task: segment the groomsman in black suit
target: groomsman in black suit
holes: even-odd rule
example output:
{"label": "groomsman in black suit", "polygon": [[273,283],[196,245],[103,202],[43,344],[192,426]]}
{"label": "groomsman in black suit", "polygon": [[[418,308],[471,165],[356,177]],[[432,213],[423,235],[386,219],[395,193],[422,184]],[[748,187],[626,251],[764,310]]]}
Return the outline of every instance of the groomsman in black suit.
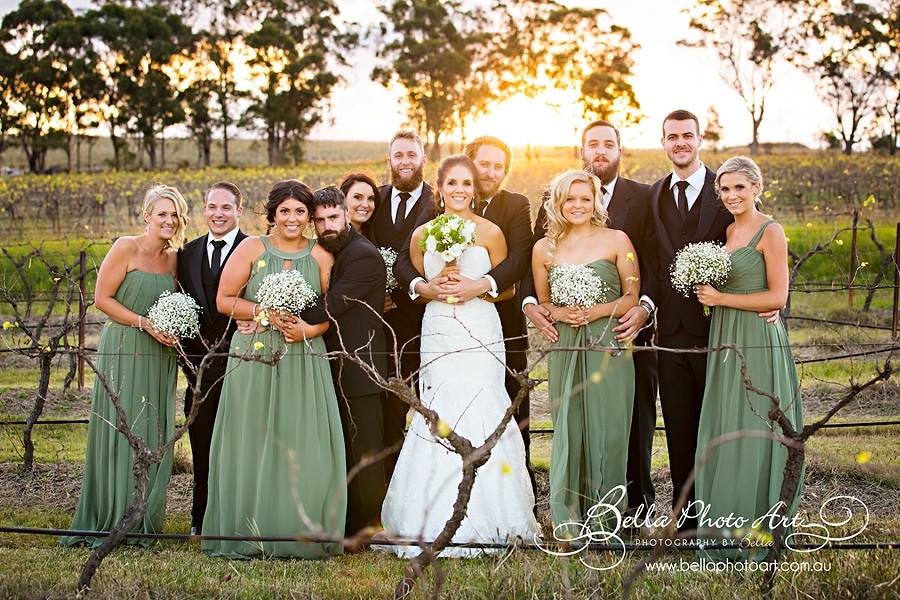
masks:
{"label": "groomsman in black suit", "polygon": [[[639,304],[620,318],[620,325],[614,328],[620,341],[632,341],[639,346],[652,346],[653,339],[652,320],[647,320],[654,308],[651,298],[655,295],[658,262],[658,246],[650,200],[649,186],[618,175],[622,151],[619,131],[609,121],[599,120],[587,125],[583,131],[581,154],[584,168],[600,178],[609,220],[609,227],[623,231],[629,236],[637,254],[640,268],[641,298]],[[652,447],[656,422],[656,402],[658,389],[657,360],[656,351],[642,350],[634,353],[635,389],[626,474],[629,512],[645,515],[656,498],[651,476]],[[555,342],[559,337],[543,308],[529,300],[524,309],[529,318],[548,341]],[[546,232],[545,211],[541,205],[535,228],[534,242],[538,241]],[[533,296],[533,279],[529,277],[526,284],[528,295]]]}
{"label": "groomsman in black suit", "polygon": [[[654,298],[658,307],[658,340],[661,347],[679,349],[707,348],[711,319],[703,315],[702,306],[694,294],[686,298],[672,287],[668,268],[678,251],[690,243],[710,241],[724,243],[726,228],[734,219],[722,206],[715,189],[715,173],[703,165],[699,157],[699,148],[702,141],[698,117],[685,110],[676,110],[664,118],[662,144],[673,167],[673,172],[654,183],[651,188],[652,206],[659,242],[658,292]],[[694,465],[700,412],[705,386],[707,354],[663,352],[659,353],[660,400],[664,418],[673,488],[673,506]],[[689,510],[679,516],[679,530],[694,530],[697,524],[695,511]],[[693,501],[693,487],[687,500]]]}
{"label": "groomsman in black suit", "polygon": [[[386,344],[381,316],[384,308],[386,277],[385,263],[376,247],[350,224],[344,195],[337,187],[329,186],[316,191],[313,197],[313,218],[319,243],[336,257],[332,267],[329,290],[318,298],[316,306],[303,312],[303,320],[314,325],[331,320],[331,327],[324,339],[328,352],[343,352],[358,357],[384,377],[387,371]],[[363,462],[371,460],[384,449],[381,389],[363,368],[351,359],[339,356],[329,361],[338,395],[345,440],[348,473]],[[346,535],[352,536],[365,527],[378,525],[387,485],[383,460],[378,460],[358,471],[349,482],[346,527]]]}
{"label": "groomsman in black suit", "polygon": [[[426,282],[409,262],[409,245],[408,240],[394,268],[398,282],[414,296],[421,295],[432,300],[443,300],[452,295],[464,302],[483,294],[496,295],[517,284],[529,270],[532,240],[530,202],[526,196],[501,189],[511,167],[511,149],[505,142],[493,136],[482,136],[469,143],[463,151],[474,163],[478,172],[475,212],[497,225],[505,237],[508,250],[508,257],[478,281],[462,278],[447,283]],[[495,303],[500,319],[505,342],[507,368],[518,373],[527,368],[527,335],[525,319],[521,309],[521,299],[518,293],[511,299]],[[529,398],[526,394],[515,415],[526,447],[526,466],[536,495],[536,482],[530,460],[530,413]],[[508,371],[504,382],[511,400],[517,397],[521,387],[514,375]]]}
{"label": "groomsman in black suit", "polygon": [[[227,353],[236,325],[227,315],[220,314],[215,306],[221,270],[233,250],[246,236],[238,227],[238,221],[242,214],[242,192],[232,182],[222,181],[214,184],[205,195],[203,213],[209,232],[189,242],[178,253],[178,280],[184,291],[195,299],[202,310],[200,317],[200,336],[182,342],[190,364],[181,364],[188,382],[185,398],[185,415],[189,414],[193,406],[196,369],[207,352]],[[200,534],[207,504],[210,444],[228,358],[223,356],[212,359],[202,373],[198,393],[203,400],[189,429],[194,473],[191,535]]]}
{"label": "groomsman in black suit", "polygon": [[[381,197],[377,198],[369,237],[376,247],[390,248],[400,254],[404,243],[408,240],[417,223],[429,220],[435,216],[431,187],[424,183],[424,168],[427,162],[421,138],[413,131],[399,130],[390,141],[387,163],[390,170],[391,184],[380,187]],[[403,288],[392,291],[385,301],[385,335],[388,351],[388,373],[393,376],[397,371],[395,349],[400,352],[400,372],[403,377],[410,377],[419,367],[419,339],[424,306],[414,302]],[[396,395],[387,393],[383,395],[384,447],[396,447],[397,451],[385,460],[388,480],[392,474],[403,438],[409,405]]]}

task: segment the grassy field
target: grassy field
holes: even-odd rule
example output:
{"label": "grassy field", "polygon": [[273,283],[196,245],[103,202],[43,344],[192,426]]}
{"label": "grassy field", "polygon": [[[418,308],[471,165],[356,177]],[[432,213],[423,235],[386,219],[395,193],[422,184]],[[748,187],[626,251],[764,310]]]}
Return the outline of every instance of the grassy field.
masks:
{"label": "grassy field", "polygon": [[[802,268],[794,282],[789,315],[820,320],[788,319],[789,333],[799,364],[807,423],[821,416],[855,383],[866,381],[889,354],[813,362],[824,358],[890,346],[892,288],[875,291],[870,311],[862,311],[866,290],[856,290],[851,306],[845,287],[850,281],[851,210],[859,210],[861,224],[873,220],[875,239],[891,254],[899,210],[889,188],[898,172],[897,163],[864,156],[851,163],[831,154],[808,157],[760,157],[764,172],[771,178],[766,206],[785,225],[791,249],[798,257],[820,244],[832,243]],[[32,306],[35,320],[46,305],[46,296],[59,284],[34,252],[59,265],[71,265],[80,250],[87,247],[90,266],[98,265],[114,237],[141,231],[134,205],[149,182],[164,181],[179,186],[193,207],[196,234],[203,189],[217,179],[231,178],[246,190],[250,208],[258,204],[273,181],[296,176],[315,186],[337,181],[346,171],[365,166],[385,180],[382,144],[345,144],[308,148],[307,158],[317,161],[280,169],[254,168],[173,169],[152,173],[102,173],[94,175],[34,176],[0,179],[0,236],[12,260],[0,256],[0,284],[15,294],[42,298]],[[207,558],[196,543],[165,541],[146,549],[120,548],[104,562],[95,580],[91,598],[389,598],[407,563],[368,551],[319,562],[276,560],[231,561]],[[843,494],[860,500],[869,514],[856,509],[848,523],[831,528],[832,538],[862,530],[851,542],[900,542],[900,425],[825,429],[811,439],[800,512],[808,522],[823,522],[819,511],[828,499]],[[625,578],[647,551],[629,549],[620,565],[606,571],[596,570],[619,560],[613,553],[592,552],[581,561],[550,556],[538,550],[518,550],[508,554],[468,560],[441,560],[441,598],[606,598],[621,595]],[[0,526],[67,528],[80,491],[86,425],[37,425],[35,471],[23,475],[21,426],[0,425]],[[774,598],[900,598],[900,554],[895,550],[821,550],[808,554],[791,553],[776,581]],[[0,534],[0,597],[70,598],[88,551],[58,548],[51,536]],[[633,592],[636,598],[755,598],[760,573],[699,573],[683,567],[692,554],[672,551],[663,558],[664,570],[639,575]],[[37,361],[7,351],[0,353],[0,421],[24,421],[33,403],[38,378]],[[539,159],[526,160],[522,149],[507,186],[535,198],[554,174],[575,164],[568,148],[542,149]],[[900,420],[900,387],[894,379],[865,392],[836,416],[838,423]],[[176,471],[169,488],[166,532],[185,533],[190,523],[190,452],[186,438],[176,448]],[[69,362],[57,357],[51,375],[51,398],[43,419],[87,417],[92,379],[88,373],[85,390],[61,391]],[[856,285],[888,285],[877,278],[882,255],[867,229],[860,229]],[[627,152],[622,173],[648,183],[665,173],[667,164],[661,152]],[[535,435],[532,449],[540,480],[539,519],[548,534],[547,481],[551,435]],[[658,506],[666,506],[671,496],[664,432],[656,433],[653,460]],[[552,428],[543,385],[533,397],[534,428]],[[0,330],[0,346],[8,350],[24,343],[20,330]],[[241,226],[253,233],[262,232],[262,221],[247,210]],[[166,149],[173,164],[190,158],[179,158],[174,141]],[[14,315],[9,304],[0,304],[0,323]],[[87,347],[96,346],[97,326],[88,327]],[[722,154],[703,158],[714,167],[728,156]],[[425,583],[413,596],[427,598],[430,584]],[[545,377],[545,364],[538,363],[532,376]],[[854,189],[839,188],[840,180],[854,179]],[[96,322],[101,316],[92,310],[87,319]]]}

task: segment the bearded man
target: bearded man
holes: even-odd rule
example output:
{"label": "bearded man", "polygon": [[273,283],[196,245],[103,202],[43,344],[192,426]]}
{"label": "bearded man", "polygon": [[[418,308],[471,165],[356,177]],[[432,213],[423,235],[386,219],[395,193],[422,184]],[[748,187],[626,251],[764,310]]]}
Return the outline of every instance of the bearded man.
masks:
{"label": "bearded man", "polygon": [[[412,130],[399,130],[390,141],[387,163],[391,173],[391,183],[380,188],[381,196],[377,198],[370,238],[377,247],[389,248],[399,253],[418,223],[433,219],[435,214],[431,187],[424,183],[424,168],[427,162],[421,138]],[[388,358],[388,374],[395,375],[398,368],[402,377],[411,377],[419,368],[419,339],[424,306],[413,301],[405,289],[399,288],[392,291],[385,301],[385,336],[388,348],[399,350]],[[409,405],[395,394],[385,393],[383,398],[384,446],[396,449],[386,460],[386,474],[390,479],[403,439]]]}
{"label": "bearded man", "polygon": [[376,459],[384,448],[382,400],[381,389],[354,357],[382,375],[386,374],[385,340],[381,318],[386,282],[386,269],[382,258],[375,246],[351,226],[343,193],[337,187],[329,186],[316,191],[313,197],[313,219],[319,244],[335,256],[328,291],[318,297],[315,307],[305,310],[302,315],[303,321],[313,324],[331,321],[331,326],[324,339],[328,351],[335,354],[330,363],[337,393],[344,435],[348,473],[354,472],[348,483],[346,535],[353,536],[365,528],[379,526],[381,507],[388,486],[383,461]]}

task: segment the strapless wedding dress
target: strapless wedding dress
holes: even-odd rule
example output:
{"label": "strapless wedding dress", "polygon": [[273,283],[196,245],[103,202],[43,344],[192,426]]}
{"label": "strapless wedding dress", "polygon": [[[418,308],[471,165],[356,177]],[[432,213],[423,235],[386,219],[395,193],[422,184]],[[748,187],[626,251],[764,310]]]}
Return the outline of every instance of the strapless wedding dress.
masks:
{"label": "strapless wedding dress", "polygon": [[[427,305],[423,320],[420,356],[419,393],[423,404],[435,411],[454,431],[470,440],[474,446],[481,445],[496,427],[510,403],[504,384],[505,352],[499,316],[492,303],[478,298],[461,305],[433,301]],[[402,448],[382,509],[382,522],[387,532],[400,539],[434,541],[450,517],[462,476],[461,457],[449,449],[449,443],[432,436],[423,417],[416,412]],[[532,511],[535,500],[525,465],[525,448],[518,428],[512,419],[488,460],[478,471],[466,515],[454,537],[453,542],[504,543],[520,538],[532,543],[539,528]],[[461,274],[472,279],[481,278],[491,267],[487,250],[479,245],[465,249],[458,262]],[[425,253],[425,269],[428,280],[435,277],[446,264],[437,253]],[[444,550],[440,556],[472,556],[482,550],[451,547]],[[416,556],[421,550],[415,546],[391,546],[391,550],[403,557]]]}

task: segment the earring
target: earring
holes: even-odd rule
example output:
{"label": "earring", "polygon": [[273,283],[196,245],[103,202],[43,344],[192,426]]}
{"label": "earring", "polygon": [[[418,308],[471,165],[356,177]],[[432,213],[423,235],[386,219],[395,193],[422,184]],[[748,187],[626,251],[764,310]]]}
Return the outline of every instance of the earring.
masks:
{"label": "earring", "polygon": [[474,211],[476,206],[476,202],[474,196],[473,197],[470,203],[470,209]]}
{"label": "earring", "polygon": [[439,196],[439,206],[442,210],[445,206],[445,203],[443,197],[441,196]]}

